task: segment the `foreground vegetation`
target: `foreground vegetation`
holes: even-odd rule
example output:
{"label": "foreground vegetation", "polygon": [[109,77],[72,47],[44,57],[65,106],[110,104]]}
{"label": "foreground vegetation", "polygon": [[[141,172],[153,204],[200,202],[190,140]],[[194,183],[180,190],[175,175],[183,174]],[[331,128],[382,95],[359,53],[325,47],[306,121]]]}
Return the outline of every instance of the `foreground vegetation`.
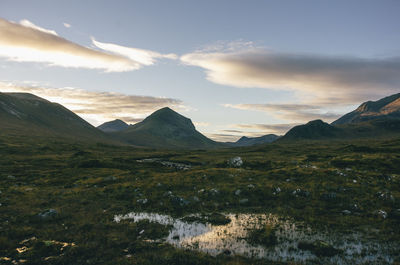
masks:
{"label": "foreground vegetation", "polygon": [[[168,235],[168,227],[148,222],[113,222],[114,215],[135,211],[164,213],[176,217],[194,213],[204,214],[202,219],[211,219],[221,223],[230,223],[216,213],[222,212],[271,213],[292,218],[310,225],[338,231],[375,231],[374,237],[399,243],[400,228],[400,139],[348,142],[311,142],[272,144],[250,148],[226,149],[210,151],[171,151],[136,149],[130,147],[99,144],[72,143],[53,139],[27,139],[0,135],[0,263],[51,264],[272,264],[268,261],[256,260],[222,254],[216,257],[193,251],[177,249],[165,243],[150,241]],[[273,245],[270,228],[266,227],[260,234],[253,233],[255,241]],[[317,244],[303,243],[300,247],[314,251],[331,250],[322,243]],[[233,157],[241,157],[242,165],[227,162]]]}

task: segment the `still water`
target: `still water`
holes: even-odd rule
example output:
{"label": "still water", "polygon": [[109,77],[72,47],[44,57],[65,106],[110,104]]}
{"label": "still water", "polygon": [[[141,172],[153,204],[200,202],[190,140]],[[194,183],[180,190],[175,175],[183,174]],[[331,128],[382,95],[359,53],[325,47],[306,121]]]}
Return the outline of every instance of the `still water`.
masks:
{"label": "still water", "polygon": [[[130,220],[137,222],[144,219],[161,224],[173,226],[169,234],[164,240],[176,247],[201,251],[213,255],[224,253],[229,253],[233,255],[240,255],[253,258],[262,258],[275,261],[284,261],[307,262],[316,261],[334,264],[358,264],[366,262],[375,263],[392,263],[395,258],[399,258],[400,247],[398,243],[391,243],[374,240],[369,236],[361,233],[334,233],[326,231],[311,229],[309,226],[270,214],[224,214],[232,220],[228,225],[214,225],[195,222],[191,223],[165,215],[154,213],[132,212],[125,215],[116,215],[113,221]],[[276,235],[279,241],[275,246],[269,247],[249,244],[246,240],[249,230],[262,228],[266,223],[276,228]],[[337,249],[342,250],[341,254],[331,257],[317,257],[309,251],[301,250],[297,248],[299,241],[314,242],[320,240],[328,243]]]}

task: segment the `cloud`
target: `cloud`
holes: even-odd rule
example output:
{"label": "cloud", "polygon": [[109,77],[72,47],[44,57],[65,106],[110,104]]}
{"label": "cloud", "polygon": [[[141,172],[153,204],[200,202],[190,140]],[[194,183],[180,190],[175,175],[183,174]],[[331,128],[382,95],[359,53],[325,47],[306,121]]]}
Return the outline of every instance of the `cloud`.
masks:
{"label": "cloud", "polygon": [[247,88],[253,87],[294,91],[301,94],[308,102],[312,100],[324,103],[338,102],[352,104],[361,100],[384,96],[399,91],[400,83],[400,57],[384,58],[362,58],[345,56],[339,57],[308,54],[298,54],[280,53],[260,48],[252,47],[242,48],[237,50],[207,51],[198,51],[181,56],[181,61],[185,64],[203,68],[209,81],[219,84]]}
{"label": "cloud", "polygon": [[118,93],[90,91],[74,88],[52,88],[33,85],[20,85],[9,82],[0,82],[0,92],[22,92],[31,93],[44,98],[50,101],[59,103],[65,106],[93,124],[98,125],[104,122],[116,119],[121,119],[128,123],[137,122],[141,120],[156,110],[167,106],[179,109],[184,109],[183,102],[177,99],[146,96],[127,95]]}
{"label": "cloud", "polygon": [[320,119],[327,121],[331,121],[335,120],[341,116],[341,114],[322,110],[326,107],[322,106],[303,104],[225,104],[222,106],[243,110],[249,110],[265,112],[274,117],[283,120],[301,122],[307,122],[311,120]]}
{"label": "cloud", "polygon": [[92,37],[92,43],[97,47],[103,50],[123,56],[128,58],[136,62],[140,65],[153,65],[157,59],[163,58],[172,59],[177,59],[177,55],[173,54],[162,54],[152,51],[122,46],[110,43],[104,43],[97,41]]}
{"label": "cloud", "polygon": [[269,134],[275,134],[282,135],[295,126],[300,125],[300,123],[289,123],[285,124],[238,124],[232,125],[232,127],[244,129],[255,129],[260,131],[253,133],[260,135],[260,132],[262,135]]}
{"label": "cloud", "polygon": [[63,23],[64,27],[67,28],[71,28],[71,25],[67,23]]}
{"label": "cloud", "polygon": [[27,27],[44,32],[50,34],[57,36],[59,35],[53,30],[43,29],[45,28],[40,27],[25,19],[26,20],[22,20],[21,19],[20,24],[23,26]]}
{"label": "cloud", "polygon": [[[21,24],[10,22],[0,18],[0,56],[7,58],[12,61],[23,62],[33,62],[44,63],[51,66],[57,66],[78,68],[99,69],[108,72],[120,72],[136,70],[144,66],[153,64],[157,58],[172,58],[172,55],[162,55],[158,53],[150,51],[124,47],[112,44],[96,43],[108,50],[104,51],[96,50],[79,45],[58,36],[56,32],[41,28],[26,20],[21,21]],[[132,51],[136,51],[136,55]]]}
{"label": "cloud", "polygon": [[234,142],[238,140],[241,136],[228,134],[213,133],[205,134],[205,136],[215,141],[224,142]]}

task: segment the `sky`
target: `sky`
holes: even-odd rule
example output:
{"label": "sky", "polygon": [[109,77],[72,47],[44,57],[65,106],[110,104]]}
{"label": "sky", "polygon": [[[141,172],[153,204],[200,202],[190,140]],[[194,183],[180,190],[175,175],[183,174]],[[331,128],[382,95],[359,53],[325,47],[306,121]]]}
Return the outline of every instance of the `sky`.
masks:
{"label": "sky", "polygon": [[221,141],[233,141],[242,136],[259,136],[271,133],[283,134],[293,126],[317,119],[331,122],[367,100],[374,100],[400,92],[400,1],[396,0],[301,0],[253,0],[249,1],[227,0],[180,0],[106,1],[0,0],[0,92],[29,92],[66,106],[96,127],[104,122],[119,118],[130,124],[138,122],[159,108],[168,106],[192,120],[198,130],[213,139]]}

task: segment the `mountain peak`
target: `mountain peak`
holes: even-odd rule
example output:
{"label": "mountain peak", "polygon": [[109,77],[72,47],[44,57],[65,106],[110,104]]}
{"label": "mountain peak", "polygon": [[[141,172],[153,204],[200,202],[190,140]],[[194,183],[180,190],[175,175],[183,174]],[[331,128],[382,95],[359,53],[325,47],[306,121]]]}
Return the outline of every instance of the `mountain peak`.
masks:
{"label": "mountain peak", "polygon": [[107,122],[104,123],[97,127],[99,129],[103,131],[104,132],[115,132],[123,130],[129,127],[129,125],[123,121],[119,119],[115,119],[115,120]]}
{"label": "mountain peak", "polygon": [[400,119],[400,93],[392,95],[376,101],[368,101],[363,103],[355,110],[343,116],[337,120],[331,123],[335,125],[353,123],[357,123],[365,121],[378,119],[385,118],[391,118]]}
{"label": "mountain peak", "polygon": [[191,120],[176,112],[170,108],[166,107],[156,111],[142,121],[131,126],[125,130],[115,133],[115,136],[125,141],[138,146],[143,146],[163,148],[214,148],[219,145],[215,142],[209,139],[197,131]]}

